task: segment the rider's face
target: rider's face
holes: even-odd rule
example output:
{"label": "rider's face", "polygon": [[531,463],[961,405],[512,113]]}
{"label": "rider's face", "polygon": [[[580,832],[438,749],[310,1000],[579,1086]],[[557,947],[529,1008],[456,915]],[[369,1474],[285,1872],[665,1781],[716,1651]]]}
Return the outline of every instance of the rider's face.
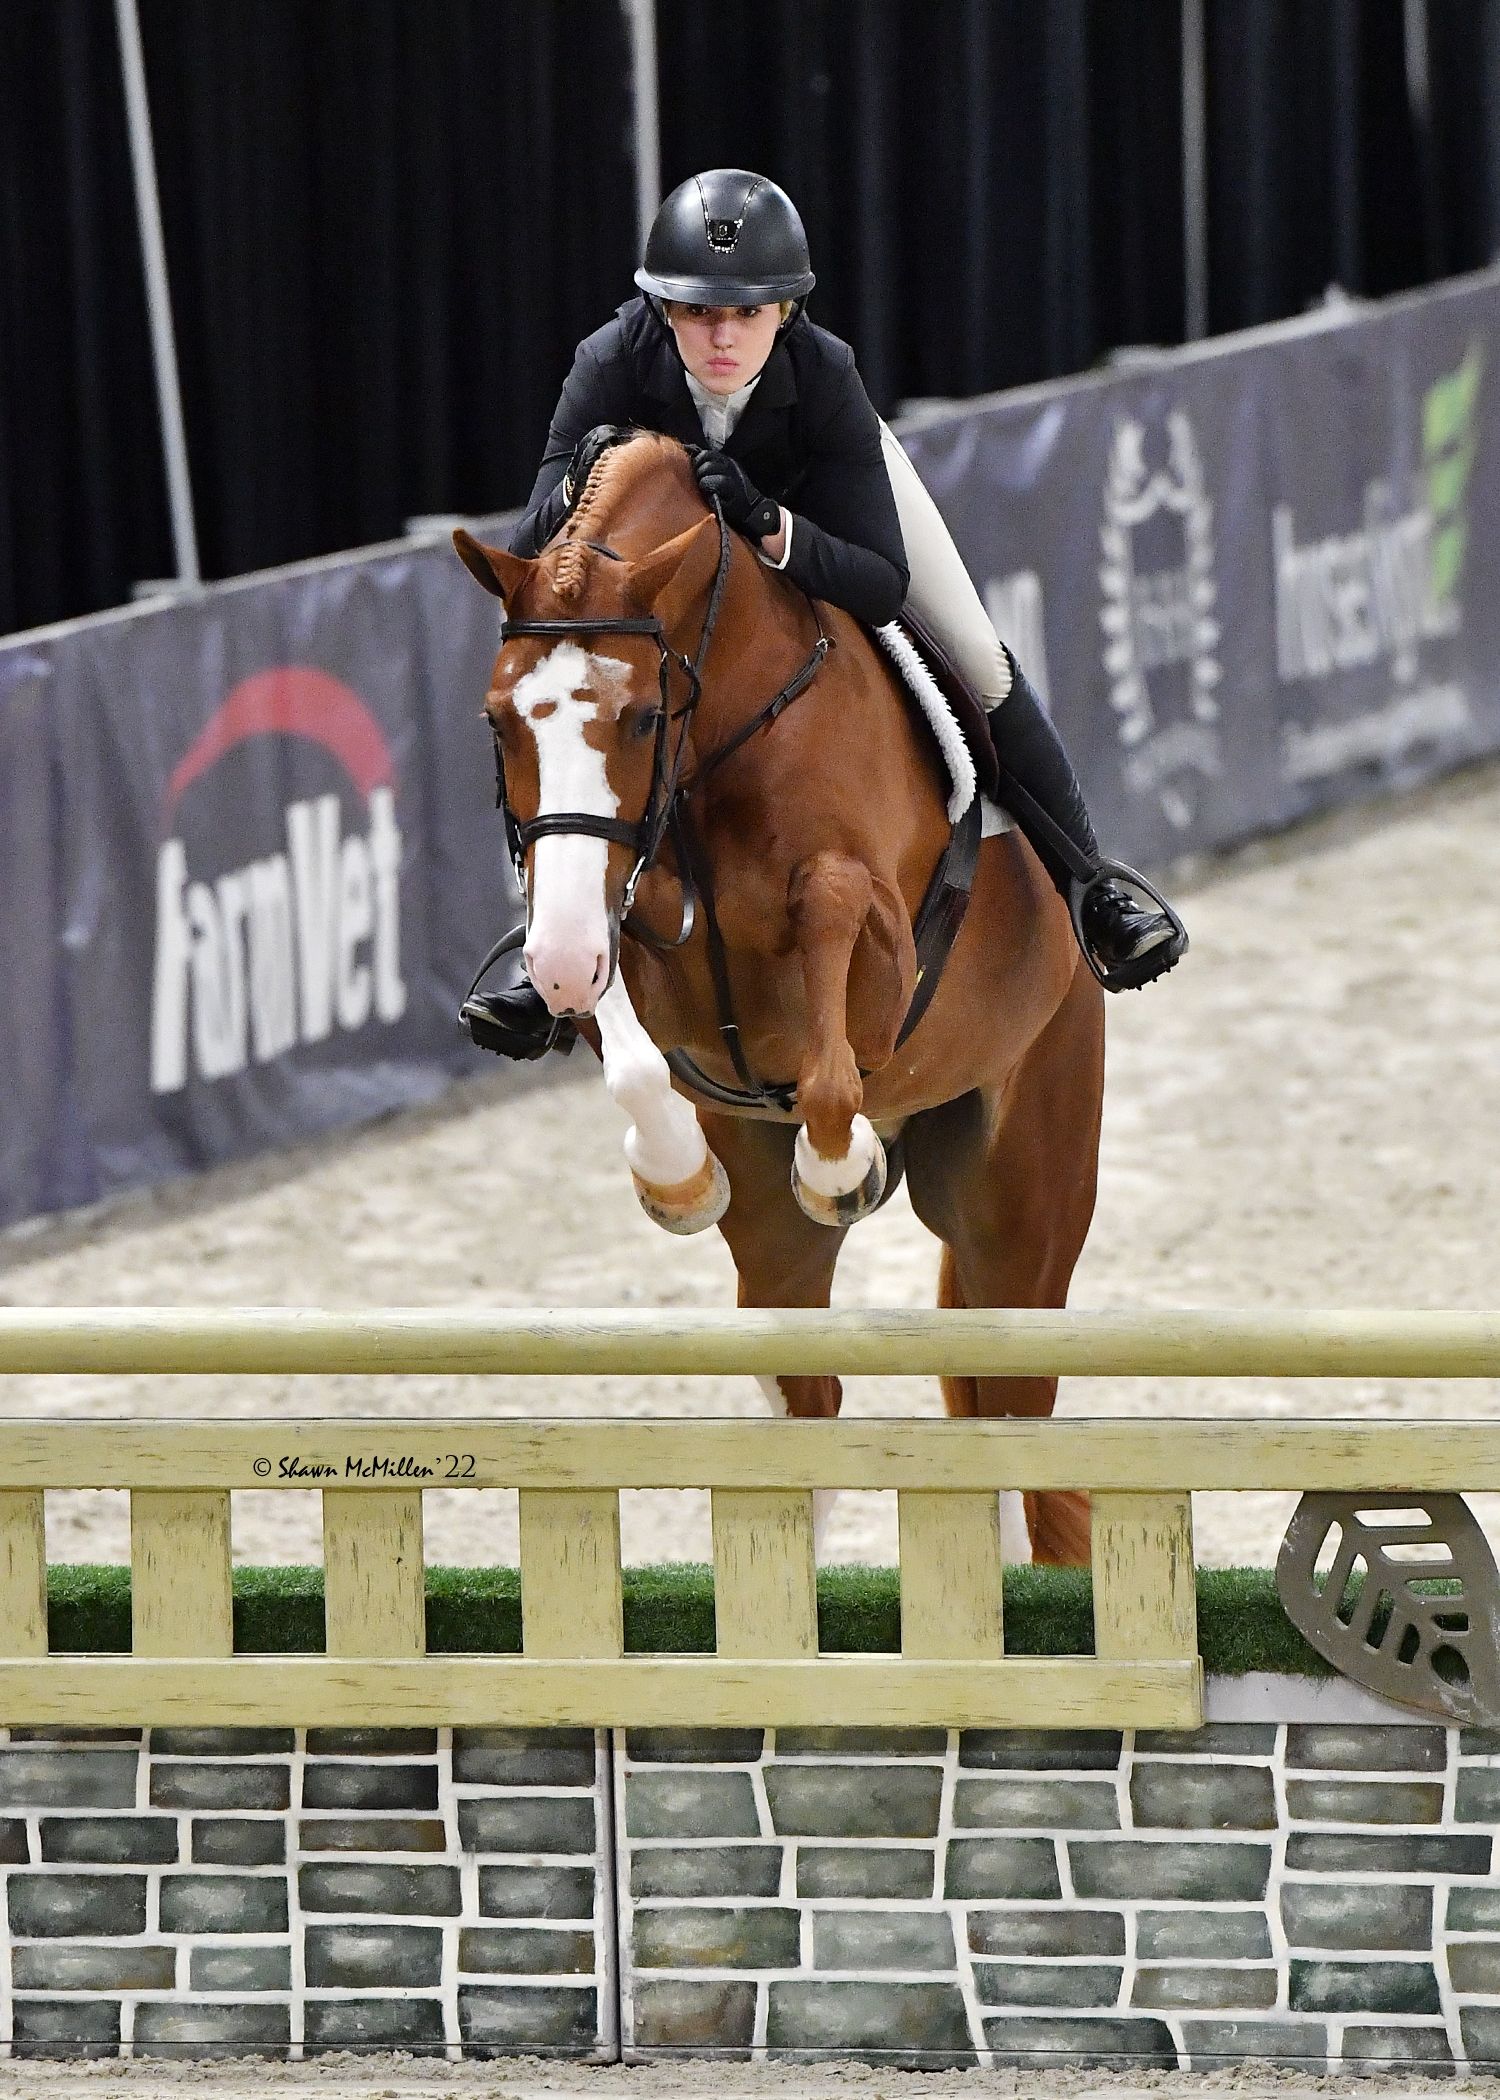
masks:
{"label": "rider's face", "polygon": [[779,305],[716,307],[669,302],[665,309],[687,371],[711,393],[728,396],[758,376],[770,354],[782,317]]}

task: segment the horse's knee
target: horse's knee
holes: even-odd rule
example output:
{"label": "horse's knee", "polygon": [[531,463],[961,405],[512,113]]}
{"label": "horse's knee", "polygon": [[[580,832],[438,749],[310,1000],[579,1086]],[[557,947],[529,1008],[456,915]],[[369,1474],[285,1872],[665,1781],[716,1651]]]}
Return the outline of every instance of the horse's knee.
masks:
{"label": "horse's knee", "polygon": [[617,1105],[636,1122],[660,1111],[664,1098],[671,1095],[670,1083],[664,1061],[652,1055],[632,1052],[613,1061],[606,1066],[606,1088]]}
{"label": "horse's knee", "polygon": [[653,1187],[673,1187],[701,1174],[708,1156],[707,1145],[691,1107],[673,1092],[665,1063],[654,1051],[644,1053],[633,1048],[611,1062],[606,1071],[606,1086],[613,1099],[631,1121],[625,1139],[626,1160],[639,1180]]}
{"label": "horse's knee", "polygon": [[843,1038],[824,1046],[799,1077],[796,1096],[797,1111],[812,1146],[825,1160],[846,1156],[851,1140],[851,1127],[863,1104],[863,1082],[851,1046]]}
{"label": "horse's knee", "polygon": [[788,886],[788,903],[792,922],[799,933],[829,938],[846,938],[851,946],[873,901],[873,880],[867,865],[847,854],[831,849],[809,855],[792,870]]}

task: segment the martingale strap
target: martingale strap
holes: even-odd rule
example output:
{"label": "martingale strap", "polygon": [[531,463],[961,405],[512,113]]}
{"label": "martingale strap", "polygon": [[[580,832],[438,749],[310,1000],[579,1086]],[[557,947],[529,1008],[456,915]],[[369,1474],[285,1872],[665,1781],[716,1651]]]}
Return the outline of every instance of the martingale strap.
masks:
{"label": "martingale strap", "polygon": [[[982,806],[977,794],[954,826],[918,910],[913,927],[917,960],[916,987],[896,1040],[897,1049],[905,1043],[927,1011],[967,911],[982,840]],[[795,1107],[796,1082],[763,1082],[752,1073],[734,1019],[726,956],[713,909],[711,891],[701,873],[697,878],[703,893],[707,951],[720,1019],[720,1032],[740,1085],[732,1088],[710,1078],[687,1052],[677,1049],[664,1053],[670,1070],[689,1088],[719,1105],[740,1108],[774,1106],[789,1114]]]}

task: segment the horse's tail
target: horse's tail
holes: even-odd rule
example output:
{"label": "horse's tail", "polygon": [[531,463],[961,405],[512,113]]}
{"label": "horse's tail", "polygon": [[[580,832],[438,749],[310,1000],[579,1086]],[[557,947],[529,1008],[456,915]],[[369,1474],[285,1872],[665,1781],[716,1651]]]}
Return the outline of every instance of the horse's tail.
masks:
{"label": "horse's tail", "polygon": [[[1027,1491],[1022,1496],[1034,1562],[1061,1565],[1087,1565],[1091,1559],[1090,1508],[1088,1493],[1076,1490]],[[951,1416],[974,1418],[979,1412],[978,1380],[973,1376],[944,1376],[940,1380],[946,1412]],[[937,1300],[940,1309],[962,1308],[966,1302],[958,1282],[952,1249],[944,1242],[941,1253]]]}

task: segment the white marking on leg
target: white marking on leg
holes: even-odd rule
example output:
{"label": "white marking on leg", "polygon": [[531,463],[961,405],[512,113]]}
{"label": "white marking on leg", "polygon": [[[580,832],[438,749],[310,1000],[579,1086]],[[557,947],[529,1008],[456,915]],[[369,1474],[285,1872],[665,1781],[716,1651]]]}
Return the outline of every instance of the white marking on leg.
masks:
{"label": "white marking on leg", "polygon": [[756,1374],[755,1380],[764,1397],[769,1411],[772,1415],[787,1418],[790,1413],[789,1405],[777,1378]]}
{"label": "white marking on leg", "polygon": [[870,1121],[858,1112],[852,1119],[849,1148],[842,1155],[828,1160],[816,1151],[805,1127],[799,1128],[795,1143],[796,1170],[804,1186],[820,1196],[831,1199],[847,1195],[861,1187],[876,1157],[880,1141]]}
{"label": "white marking on leg", "polygon": [[[836,1489],[815,1489],[813,1493],[813,1525],[815,1552],[821,1552],[825,1530],[840,1491]],[[778,1378],[754,1374],[771,1414],[786,1418],[790,1417],[790,1408]]]}
{"label": "white marking on leg", "polygon": [[1033,1557],[1022,1493],[1014,1490],[1000,1490],[999,1495],[999,1519],[1002,1559],[1008,1565],[1029,1564]]}
{"label": "white marking on leg", "polygon": [[617,975],[598,1003],[595,1016],[600,1033],[605,1082],[610,1095],[632,1121],[623,1143],[628,1164],[641,1181],[659,1187],[674,1187],[700,1172],[708,1158],[708,1147],[691,1105],[672,1090],[667,1064],[634,1012],[623,979]]}
{"label": "white marking on leg", "polygon": [[[617,712],[633,672],[627,663],[563,642],[517,681],[510,701],[535,740],[539,773],[539,815],[571,810],[609,819],[618,814],[618,799],[609,783],[604,752],[585,740],[587,726]],[[611,938],[606,903],[607,841],[580,834],[562,834],[539,839],[533,850],[531,901],[525,957],[531,979],[553,1013],[592,1012],[608,972]]]}

